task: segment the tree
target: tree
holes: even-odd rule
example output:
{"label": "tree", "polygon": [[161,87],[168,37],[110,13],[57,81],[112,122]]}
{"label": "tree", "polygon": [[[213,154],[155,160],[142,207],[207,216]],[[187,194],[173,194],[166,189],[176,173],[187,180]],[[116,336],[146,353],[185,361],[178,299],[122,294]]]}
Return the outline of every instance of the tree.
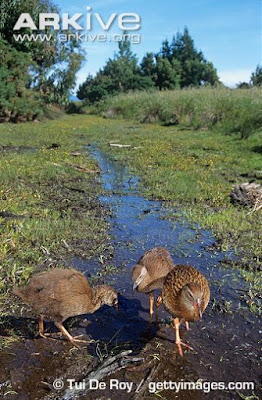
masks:
{"label": "tree", "polygon": [[255,86],[261,86],[262,84],[262,66],[257,65],[256,71],[251,74],[251,78],[250,80],[252,85]]}
{"label": "tree", "polygon": [[180,84],[182,88],[190,86],[199,86],[208,83],[212,85],[219,83],[219,79],[217,75],[217,72],[212,63],[205,60],[203,53],[195,48],[194,41],[190,35],[187,26],[184,30],[183,34],[179,33],[173,37],[173,40],[171,44],[172,52],[172,58],[176,60],[180,63],[181,68],[180,75]]}
{"label": "tree", "polygon": [[162,46],[160,51],[160,55],[164,58],[169,59],[167,60],[171,62],[171,61],[173,57],[172,51],[172,47],[169,44],[168,40],[167,39],[162,42]]}
{"label": "tree", "polygon": [[[136,57],[132,52],[131,48],[131,44],[130,40],[123,40],[118,42],[118,46],[119,50],[118,55],[117,53],[116,58],[122,58],[135,63],[137,62]],[[127,32],[124,32],[124,36],[126,33]]]}
{"label": "tree", "polygon": [[140,65],[141,69],[141,74],[145,76],[151,77],[153,78],[155,74],[156,66],[156,65],[153,53],[151,51],[150,53],[146,53],[146,54],[143,58]]}
{"label": "tree", "polygon": [[202,60],[203,56],[201,52],[199,52],[195,49],[194,42],[189,33],[189,29],[185,26],[183,34],[179,33],[177,33],[177,35],[173,37],[173,40],[171,45],[172,51],[172,56],[176,59],[183,63],[188,60],[192,60],[197,59]]}
{"label": "tree", "polygon": [[93,77],[88,76],[86,80],[79,88],[78,93],[78,97],[88,102],[98,101],[106,96],[113,95],[120,92],[126,92],[132,90],[142,90],[155,87],[161,90],[173,90],[178,88],[192,86],[196,87],[207,84],[212,85],[216,85],[219,81],[216,70],[211,62],[206,60],[202,52],[197,50],[187,28],[185,28],[183,34],[179,33],[174,37],[171,45],[168,40],[163,41],[160,51],[155,56],[152,52],[146,53],[139,66],[136,56],[132,53],[130,40],[122,40],[119,44],[119,51],[113,58],[108,60],[105,66]]}
{"label": "tree", "polygon": [[67,42],[58,44],[56,51],[56,55],[53,61],[55,63],[49,66],[36,64],[32,69],[32,81],[31,85],[34,89],[39,91],[47,103],[67,104],[69,101],[69,96],[76,84],[76,75],[82,64],[84,56],[78,44],[71,40]]}
{"label": "tree", "polygon": [[202,83],[207,84],[209,84],[213,86],[219,84],[219,79],[217,74],[217,70],[214,68],[213,63],[204,60],[201,65],[202,74],[201,75],[201,85]]}
{"label": "tree", "polygon": [[139,90],[146,89],[153,86],[153,80],[142,74],[136,57],[131,50],[131,44],[129,40],[124,40],[118,43],[119,50],[117,54],[115,54],[114,58],[108,60],[105,66],[97,73],[95,77],[88,76],[86,80],[79,88],[77,94],[78,98],[84,100],[88,103],[94,103],[109,95],[113,95],[117,93],[126,92],[132,90]]}
{"label": "tree", "polygon": [[38,116],[42,114],[43,105],[39,96],[33,91],[28,88],[30,79],[29,70],[29,66],[33,64],[30,55],[16,50],[1,39],[0,40],[0,122],[17,122],[34,119]]}
{"label": "tree", "polygon": [[237,84],[237,89],[249,89],[251,86],[249,83],[245,82],[241,82]]}
{"label": "tree", "polygon": [[156,72],[156,84],[159,89],[159,90],[168,89],[170,90],[175,89],[179,87],[179,78],[174,68],[167,58],[164,58],[160,56],[157,57]]}
{"label": "tree", "polygon": [[90,75],[89,75],[84,83],[80,85],[78,90],[77,95],[79,99],[91,104],[95,103],[108,96],[109,93],[113,94],[114,91],[111,85],[112,83],[110,77],[101,74],[97,74],[94,78]]}
{"label": "tree", "polygon": [[[16,40],[14,34],[13,28],[17,20],[21,13],[29,13],[37,26],[38,23],[39,13],[58,13],[59,11],[55,5],[49,0],[1,0],[0,11],[1,11],[0,24],[0,36],[16,50],[30,55],[32,63],[30,67],[31,82],[31,86],[34,90],[38,90],[44,98],[46,102],[53,102],[63,104],[68,103],[68,98],[76,82],[76,73],[79,70],[84,59],[84,54],[79,44],[76,40],[69,40],[65,42],[61,42],[58,38],[62,31],[58,30],[53,30],[49,27],[46,27],[45,34],[49,36],[49,40],[41,40],[40,35],[44,33],[42,31],[34,31],[35,35],[39,34],[38,40]],[[29,34],[33,34],[29,28],[24,28],[17,33]],[[69,34],[74,32],[69,31],[62,34]]]}

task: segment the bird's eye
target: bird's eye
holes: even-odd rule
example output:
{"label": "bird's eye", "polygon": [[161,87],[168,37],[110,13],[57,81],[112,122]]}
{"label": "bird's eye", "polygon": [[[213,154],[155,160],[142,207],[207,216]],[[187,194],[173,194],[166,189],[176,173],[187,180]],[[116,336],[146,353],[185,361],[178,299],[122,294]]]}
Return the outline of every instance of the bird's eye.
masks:
{"label": "bird's eye", "polygon": [[188,292],[188,296],[190,300],[194,300],[194,298],[191,292]]}

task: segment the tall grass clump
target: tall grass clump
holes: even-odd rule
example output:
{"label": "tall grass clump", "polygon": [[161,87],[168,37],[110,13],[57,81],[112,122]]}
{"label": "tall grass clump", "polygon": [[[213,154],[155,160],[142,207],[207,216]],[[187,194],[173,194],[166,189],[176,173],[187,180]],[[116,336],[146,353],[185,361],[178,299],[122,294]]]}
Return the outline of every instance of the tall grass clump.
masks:
{"label": "tall grass clump", "polygon": [[214,88],[193,88],[181,90],[169,91],[134,92],[115,96],[106,100],[99,105],[99,112],[106,117],[111,118],[120,117],[126,119],[132,119],[149,123],[157,122],[168,125],[173,125],[177,124],[196,129],[208,129],[217,128],[221,130],[226,134],[239,133],[242,139],[248,137],[262,126],[262,88],[242,89]]}

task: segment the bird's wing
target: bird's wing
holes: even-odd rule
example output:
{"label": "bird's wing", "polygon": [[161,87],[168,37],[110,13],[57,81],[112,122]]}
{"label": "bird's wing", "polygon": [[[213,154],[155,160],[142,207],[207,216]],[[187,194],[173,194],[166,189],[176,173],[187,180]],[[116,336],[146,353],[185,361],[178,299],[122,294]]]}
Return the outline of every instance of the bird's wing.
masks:
{"label": "bird's wing", "polygon": [[84,294],[92,298],[92,290],[88,282],[82,273],[74,270],[57,268],[52,270],[35,275],[30,281],[28,285],[22,288],[18,288],[16,292],[22,299],[34,309],[37,313],[51,316],[54,315],[59,315],[60,305],[64,302],[67,304],[70,299],[73,299]]}
{"label": "bird's wing", "polygon": [[173,262],[171,258],[170,254],[166,249],[158,247],[147,251],[144,254],[140,259],[138,263],[143,265],[147,268],[149,275],[153,281],[154,280],[160,278],[167,275],[167,274],[173,267]]}
{"label": "bird's wing", "polygon": [[74,270],[70,270],[70,274],[61,277],[61,279],[57,279],[56,283],[48,288],[49,295],[53,298],[57,299],[61,299],[65,296],[72,298],[76,296],[87,295],[92,299],[92,290],[87,280],[82,273]]}

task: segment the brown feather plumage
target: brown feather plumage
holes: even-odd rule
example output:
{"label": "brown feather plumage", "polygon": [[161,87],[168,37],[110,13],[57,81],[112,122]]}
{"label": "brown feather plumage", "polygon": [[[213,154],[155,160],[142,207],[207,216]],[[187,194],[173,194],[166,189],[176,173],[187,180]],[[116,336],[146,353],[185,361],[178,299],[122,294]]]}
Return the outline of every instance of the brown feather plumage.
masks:
{"label": "brown feather plumage", "polygon": [[166,276],[169,271],[174,267],[173,262],[169,251],[161,247],[156,247],[145,252],[141,257],[133,268],[132,273],[132,279],[134,283],[139,276],[143,267],[147,268],[147,274],[144,278],[142,282],[138,285],[137,290],[141,292],[148,293],[154,290],[162,287],[163,282],[162,278]]}
{"label": "brown feather plumage", "polygon": [[204,275],[200,273],[197,269],[191,266],[187,265],[176,265],[168,274],[165,279],[163,284],[162,295],[162,299],[164,306],[167,310],[172,316],[182,318],[186,321],[193,321],[198,319],[198,317],[195,313],[191,312],[184,307],[183,306],[183,302],[181,300],[181,289],[187,285],[192,286],[193,290],[199,289],[202,294],[201,306],[201,310],[203,313],[206,308],[210,298],[210,291],[209,287],[208,282]]}
{"label": "brown feather plumage", "polygon": [[176,333],[176,345],[181,358],[183,355],[182,346],[193,351],[192,347],[181,341],[179,329],[183,319],[186,324],[186,328],[189,329],[188,322],[197,320],[201,318],[203,313],[207,306],[210,298],[210,291],[208,282],[204,275],[199,272],[196,268],[188,265],[175,265],[173,269],[167,274],[163,284],[162,292],[157,301],[157,306],[163,303],[165,308],[173,317],[173,322]]}
{"label": "brown feather plumage", "polygon": [[[69,269],[53,268],[55,269],[40,273],[32,277],[28,285],[21,287],[15,287],[12,292],[21,298],[24,302],[30,306],[37,315],[46,317],[60,326],[67,318],[84,314],[93,313],[104,304],[117,306],[117,294],[114,289],[108,286],[99,286],[91,288],[87,280],[83,274],[73,269]],[[73,340],[69,339],[73,344]]]}
{"label": "brown feather plumage", "polygon": [[161,247],[157,247],[150,250],[146,251],[138,261],[138,263],[133,267],[132,272],[132,280],[136,289],[140,292],[144,293],[149,294],[150,298],[150,315],[153,315],[154,295],[153,291],[162,287],[165,277],[168,273],[173,267],[173,262],[169,251]]}

